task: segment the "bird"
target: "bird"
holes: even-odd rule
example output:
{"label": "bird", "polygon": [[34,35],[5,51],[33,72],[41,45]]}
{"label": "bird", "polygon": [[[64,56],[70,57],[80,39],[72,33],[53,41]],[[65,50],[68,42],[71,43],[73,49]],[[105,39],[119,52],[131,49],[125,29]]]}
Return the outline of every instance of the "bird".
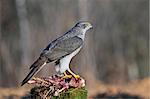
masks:
{"label": "bird", "polygon": [[[70,68],[69,67],[70,62],[73,57],[80,51],[83,46],[86,32],[94,27],[92,25],[90,22],[86,21],[80,21],[76,23],[71,29],[61,36],[57,38],[50,43],[48,45],[41,53],[38,59],[30,66],[28,75],[27,75],[21,83],[21,87],[22,86],[25,84],[36,74],[47,64],[53,62],[57,63],[56,64],[55,68],[57,72],[63,74],[63,78],[70,78],[72,77],[79,78],[80,76],[72,72]],[[68,72],[72,75],[67,74],[67,70]]]}

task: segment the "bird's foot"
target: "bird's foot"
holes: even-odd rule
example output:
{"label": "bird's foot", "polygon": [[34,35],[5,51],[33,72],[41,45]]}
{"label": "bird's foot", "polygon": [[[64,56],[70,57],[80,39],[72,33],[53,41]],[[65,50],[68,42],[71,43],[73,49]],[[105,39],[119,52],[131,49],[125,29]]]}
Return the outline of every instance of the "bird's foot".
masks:
{"label": "bird's foot", "polygon": [[78,75],[73,75],[75,78],[76,79],[80,78],[80,76]]}
{"label": "bird's foot", "polygon": [[79,77],[81,76],[77,75],[70,70],[67,71],[76,79],[81,78]]}
{"label": "bird's foot", "polygon": [[63,78],[65,79],[66,78],[72,78],[72,75],[68,75],[65,71],[64,74]]}
{"label": "bird's foot", "polygon": [[68,78],[72,78],[72,75],[67,75],[63,76],[64,79]]}

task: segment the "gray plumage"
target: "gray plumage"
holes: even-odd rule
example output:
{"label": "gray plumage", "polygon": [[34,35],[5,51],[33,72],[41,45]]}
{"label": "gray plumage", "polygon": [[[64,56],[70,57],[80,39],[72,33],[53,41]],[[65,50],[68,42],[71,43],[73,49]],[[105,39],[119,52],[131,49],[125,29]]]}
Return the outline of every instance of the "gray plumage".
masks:
{"label": "gray plumage", "polygon": [[34,75],[47,63],[54,61],[59,61],[59,60],[64,58],[64,57],[68,56],[79,48],[81,48],[83,44],[84,40],[84,36],[86,31],[91,28],[91,24],[90,24],[87,22],[78,22],[74,27],[62,36],[58,38],[53,41],[44,49],[40,55],[40,56],[30,67],[30,71],[29,73],[24,80],[23,80],[21,85],[23,85],[29,81],[33,75]]}
{"label": "gray plumage", "polygon": [[[80,38],[76,36],[73,36],[75,37],[62,39],[55,41],[56,43],[53,45],[52,45],[48,48],[43,51],[41,55],[43,55],[49,59],[51,61],[59,59],[66,56],[67,55],[71,53],[81,46],[82,46],[83,42],[84,41]],[[52,46],[54,47],[51,47]]]}

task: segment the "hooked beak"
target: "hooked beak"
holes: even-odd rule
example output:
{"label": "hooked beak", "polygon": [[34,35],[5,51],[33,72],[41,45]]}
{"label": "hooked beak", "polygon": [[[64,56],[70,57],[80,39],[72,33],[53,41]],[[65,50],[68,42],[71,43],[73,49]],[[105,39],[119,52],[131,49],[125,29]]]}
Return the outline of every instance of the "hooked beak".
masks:
{"label": "hooked beak", "polygon": [[93,26],[91,24],[90,29],[93,29]]}
{"label": "hooked beak", "polygon": [[93,27],[90,23],[89,28],[89,29],[93,29]]}
{"label": "hooked beak", "polygon": [[88,28],[88,30],[93,28],[93,26],[89,23],[87,23],[88,27],[87,30]]}
{"label": "hooked beak", "polygon": [[92,23],[91,25],[89,22],[88,26],[89,24],[89,29],[93,29]]}

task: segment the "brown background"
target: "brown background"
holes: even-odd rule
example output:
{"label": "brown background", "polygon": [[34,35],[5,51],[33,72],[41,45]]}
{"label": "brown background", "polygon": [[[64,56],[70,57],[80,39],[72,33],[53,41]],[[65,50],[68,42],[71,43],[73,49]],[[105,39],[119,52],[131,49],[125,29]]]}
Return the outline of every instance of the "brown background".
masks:
{"label": "brown background", "polygon": [[[149,21],[149,0],[0,0],[0,40],[0,87],[7,87],[20,86],[20,83],[26,75],[29,67],[33,62],[38,57],[40,53],[47,45],[50,42],[67,31],[76,23],[80,20],[87,20],[93,24],[94,29],[87,33],[84,47],[80,53],[72,60],[71,67],[77,74],[79,74],[87,80],[87,86],[91,87],[100,81],[104,83],[117,84],[123,84],[133,80],[141,79],[149,76]],[[53,63],[44,67],[38,75],[39,76],[49,76],[55,73]]]}

